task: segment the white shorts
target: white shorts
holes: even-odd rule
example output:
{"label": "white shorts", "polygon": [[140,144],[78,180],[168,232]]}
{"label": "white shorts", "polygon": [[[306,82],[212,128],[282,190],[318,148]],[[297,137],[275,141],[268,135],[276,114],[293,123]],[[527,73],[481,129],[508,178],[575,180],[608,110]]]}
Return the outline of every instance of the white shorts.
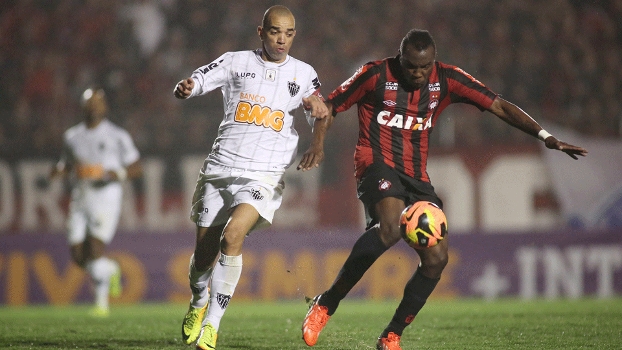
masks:
{"label": "white shorts", "polygon": [[268,172],[254,171],[207,164],[199,176],[197,182],[193,198],[191,213],[191,220],[201,227],[211,227],[226,224],[230,216],[230,210],[239,204],[244,203],[252,205],[258,212],[260,216],[257,222],[250,231],[269,226],[272,222],[274,214],[281,204],[284,185],[282,172]]}
{"label": "white shorts", "polygon": [[100,188],[90,188],[86,185],[82,184],[73,189],[72,194],[72,199],[70,204],[67,225],[68,235],[67,233],[68,244],[73,245],[83,242],[86,238],[87,234],[98,239],[107,244],[111,242],[115,234],[119,220],[121,211],[122,195],[122,188],[120,184],[116,183],[112,183]]}

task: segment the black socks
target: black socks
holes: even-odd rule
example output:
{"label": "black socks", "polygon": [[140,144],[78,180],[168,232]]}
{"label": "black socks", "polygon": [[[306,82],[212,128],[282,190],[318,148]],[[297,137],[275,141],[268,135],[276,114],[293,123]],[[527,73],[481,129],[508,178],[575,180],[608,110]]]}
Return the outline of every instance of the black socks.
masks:
{"label": "black socks", "polygon": [[339,303],[358,282],[373,263],[388,249],[381,240],[378,234],[378,227],[376,225],[361,235],[354,245],[349,256],[344,264],[332,286],[324,293],[320,299],[319,304],[328,307],[328,315],[332,315],[338,307]]}
{"label": "black socks", "polygon": [[400,336],[405,328],[407,326],[412,322],[417,314],[425,304],[427,299],[434,289],[440,279],[432,279],[425,276],[418,269],[406,285],[404,291],[404,295],[390,323],[380,336],[386,337],[389,332],[393,332]]}

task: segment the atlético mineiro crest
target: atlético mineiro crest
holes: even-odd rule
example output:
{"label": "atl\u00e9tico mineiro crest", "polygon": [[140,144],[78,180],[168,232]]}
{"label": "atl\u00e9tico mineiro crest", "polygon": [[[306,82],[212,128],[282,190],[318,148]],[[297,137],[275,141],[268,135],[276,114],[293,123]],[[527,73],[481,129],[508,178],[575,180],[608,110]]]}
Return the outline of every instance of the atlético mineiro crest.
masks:
{"label": "atl\u00e9tico mineiro crest", "polygon": [[392,185],[390,181],[383,179],[382,178],[379,182],[379,184],[378,189],[381,191],[386,191],[390,189]]}
{"label": "atl\u00e9tico mineiro crest", "polygon": [[254,200],[256,200],[260,201],[264,199],[264,197],[262,194],[260,189],[256,189],[254,188],[250,190],[251,195]]}
{"label": "atl\u00e9tico mineiro crest", "polygon": [[288,82],[288,87],[290,95],[293,97],[298,94],[299,90],[300,90],[300,85],[299,85],[295,82]]}
{"label": "atl\u00e9tico mineiro crest", "polygon": [[226,309],[231,299],[231,296],[218,293],[217,296],[217,301],[219,305],[223,310]]}

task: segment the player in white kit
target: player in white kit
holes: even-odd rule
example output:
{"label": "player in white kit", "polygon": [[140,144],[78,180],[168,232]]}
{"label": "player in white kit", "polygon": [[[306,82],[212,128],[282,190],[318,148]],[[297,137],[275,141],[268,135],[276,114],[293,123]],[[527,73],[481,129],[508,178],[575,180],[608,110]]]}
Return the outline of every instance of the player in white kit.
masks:
{"label": "player in white kit", "polygon": [[316,72],[311,66],[288,55],[295,33],[295,18],[285,6],[273,6],[266,11],[258,31],[262,44],[262,49],[225,53],[211,63],[195,70],[190,77],[179,82],[174,89],[174,95],[181,99],[202,95],[219,88],[223,94],[224,114],[217,136],[200,172],[193,199],[191,217],[197,226],[195,251],[190,260],[189,277],[192,294],[189,308],[182,325],[182,338],[187,345],[197,341],[197,349],[215,349],[219,325],[241,275],[242,267],[242,247],[245,237],[251,230],[270,225],[274,214],[281,204],[284,172],[295,160],[298,138],[291,112],[303,105],[309,123],[314,125],[312,144],[297,167],[304,171],[318,166],[323,157],[323,142],[326,128],[322,120],[328,113],[319,90],[320,84]]}
{"label": "player in white kit", "polygon": [[67,223],[68,239],[72,260],[89,274],[94,284],[95,300],[95,307],[92,311],[93,316],[107,316],[109,312],[109,296],[118,296],[121,292],[121,272],[118,263],[104,255],[106,246],[111,242],[115,234],[121,211],[122,191],[122,183],[125,179],[139,177],[142,172],[139,160],[140,155],[129,133],[106,118],[108,108],[104,91],[100,89],[87,89],[83,94],[81,99],[84,115],[84,121],[68,129],[64,134],[64,143],[60,159],[51,171],[50,177],[55,178],[65,175],[70,177],[72,189]]}

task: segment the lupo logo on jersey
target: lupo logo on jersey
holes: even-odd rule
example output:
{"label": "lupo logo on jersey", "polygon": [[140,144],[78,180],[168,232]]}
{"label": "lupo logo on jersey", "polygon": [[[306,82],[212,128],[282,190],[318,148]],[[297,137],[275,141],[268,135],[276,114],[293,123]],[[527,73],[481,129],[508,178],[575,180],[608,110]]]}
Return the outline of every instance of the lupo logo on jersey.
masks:
{"label": "lupo logo on jersey", "polygon": [[251,79],[255,78],[255,73],[251,72],[235,72],[236,79],[237,78],[242,79],[246,79],[250,78]]}
{"label": "lupo logo on jersey", "polygon": [[242,101],[238,103],[234,119],[237,122],[246,123],[273,129],[278,132],[282,130],[284,122],[283,123],[284,112],[279,110],[272,111],[270,107],[263,107],[257,104],[251,105],[250,103]]}
{"label": "lupo logo on jersey", "polygon": [[404,116],[400,114],[396,114],[392,115],[391,112],[385,111],[380,111],[377,116],[377,122],[381,125],[385,125],[385,126],[403,129],[418,130],[424,130],[428,129],[432,127],[432,118],[430,117],[424,118],[408,116],[404,117]]}

